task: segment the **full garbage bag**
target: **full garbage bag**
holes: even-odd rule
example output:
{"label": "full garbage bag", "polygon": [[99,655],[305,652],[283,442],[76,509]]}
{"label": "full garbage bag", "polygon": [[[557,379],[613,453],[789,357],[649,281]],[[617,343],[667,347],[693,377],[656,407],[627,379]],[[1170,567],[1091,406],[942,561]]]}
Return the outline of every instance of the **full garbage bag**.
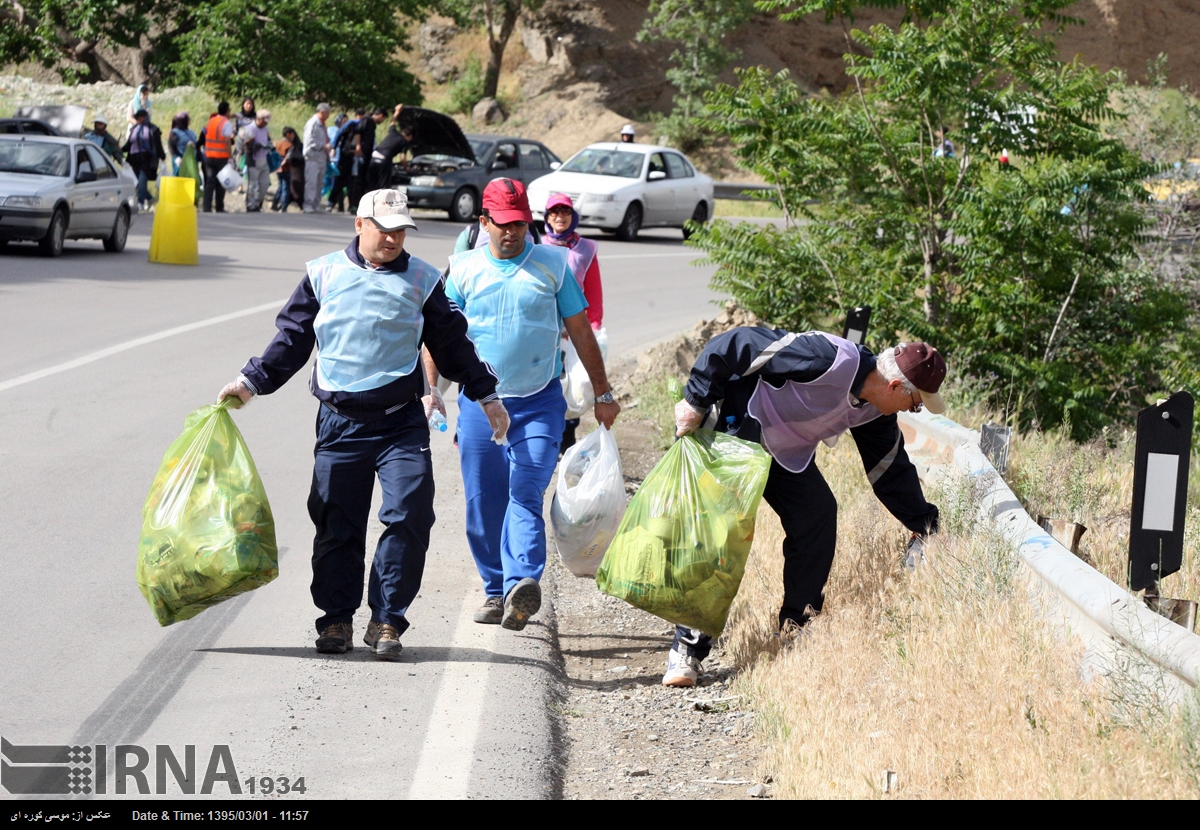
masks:
{"label": "full garbage bag", "polygon": [[596,577],[600,590],[669,621],[719,637],[743,576],[753,538],[756,512],[765,486],[771,458],[760,445],[708,430],[700,430],[677,441],[654,468],[634,496]]}
{"label": "full garbage bag", "polygon": [[161,626],[192,618],[206,608],[272,581],[278,574],[277,548],[273,517],[262,483],[244,440],[227,410],[237,399],[227,398],[219,404],[202,407],[188,415],[183,433],[168,447],[145,504],[136,575],[137,583]]}
{"label": "full garbage bag", "polygon": [[594,576],[620,524],[626,509],[626,497],[618,447],[610,430],[602,425],[565,451],[559,465],[556,490],[551,507],[551,522],[558,551],[562,562],[576,576]]}

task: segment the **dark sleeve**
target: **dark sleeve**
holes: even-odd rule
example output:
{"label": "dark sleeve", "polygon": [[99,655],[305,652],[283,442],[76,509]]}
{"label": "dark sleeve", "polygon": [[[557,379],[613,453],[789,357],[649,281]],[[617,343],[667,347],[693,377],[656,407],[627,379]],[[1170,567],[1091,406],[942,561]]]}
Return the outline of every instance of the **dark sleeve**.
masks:
{"label": "dark sleeve", "polygon": [[923,534],[936,532],[938,528],[938,508],[925,499],[916,469],[907,455],[896,415],[882,417],[850,430],[858,448],[869,481],[877,497],[893,516],[911,531]]}
{"label": "dark sleeve", "polygon": [[260,357],[251,358],[243,368],[242,373],[250,383],[257,394],[270,394],[278,389],[306,364],[316,343],[314,324],[315,317],[320,307],[306,275],[277,316],[276,325],[278,332]]}
{"label": "dark sleeve", "polygon": [[[725,398],[730,379],[743,376],[750,368],[756,358],[769,346],[788,333],[784,330],[761,327],[738,327],[711,339],[693,365],[686,390],[686,398],[692,405],[704,409]],[[777,386],[790,379],[801,383],[811,381],[828,370],[836,355],[836,347],[824,336],[814,333],[799,335],[785,348],[778,352],[761,370],[761,377]]]}
{"label": "dark sleeve", "polygon": [[439,282],[423,307],[424,322],[422,340],[432,356],[440,374],[462,385],[468,399],[483,402],[495,398],[498,378],[491,366],[481,360],[474,345],[468,337],[466,317],[445,293],[443,281]]}

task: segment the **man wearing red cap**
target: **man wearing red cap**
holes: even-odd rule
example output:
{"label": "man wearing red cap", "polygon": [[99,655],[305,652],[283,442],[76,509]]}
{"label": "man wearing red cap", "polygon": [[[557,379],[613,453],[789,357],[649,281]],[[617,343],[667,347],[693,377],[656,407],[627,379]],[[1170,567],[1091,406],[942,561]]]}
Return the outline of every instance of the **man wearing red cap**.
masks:
{"label": "man wearing red cap", "polygon": [[[521,631],[542,603],[539,581],[545,567],[546,543],[543,498],[557,461],[565,420],[566,405],[561,386],[560,332],[565,327],[593,384],[596,419],[610,429],[621,408],[612,398],[601,355],[586,314],[587,300],[570,270],[566,248],[527,243],[526,235],[532,216],[523,184],[503,177],[490,182],[483,194],[480,227],[488,236],[488,246],[452,255],[446,281],[446,294],[466,314],[469,335],[479,353],[500,377],[496,388],[511,420],[505,445],[494,442],[486,417],[477,403],[461,395],[457,430],[467,509],[467,539],[484,585],[486,600],[475,621]],[[437,382],[437,366],[425,361],[431,388]]]}
{"label": "man wearing red cap", "polygon": [[[938,351],[924,343],[903,344],[875,355],[861,345],[821,332],[794,333],[763,327],[739,327],[710,340],[691,369],[685,396],[675,407],[677,434],[683,436],[700,427],[716,406],[718,430],[762,444],[773,458],[763,496],[780,518],[784,531],[784,599],[779,615],[780,633],[789,636],[820,612],[836,546],[837,502],[815,463],[815,451],[820,442],[832,446],[848,430],[853,436],[874,492],[887,509],[912,532],[905,566],[911,570],[921,561],[924,536],[937,531],[938,509],[925,499],[916,472],[905,451],[896,416],[898,411],[943,413],[945,405],[938,393],[947,369]],[[662,684],[681,687],[695,686],[702,661],[711,649],[711,640],[701,632],[679,626]]]}

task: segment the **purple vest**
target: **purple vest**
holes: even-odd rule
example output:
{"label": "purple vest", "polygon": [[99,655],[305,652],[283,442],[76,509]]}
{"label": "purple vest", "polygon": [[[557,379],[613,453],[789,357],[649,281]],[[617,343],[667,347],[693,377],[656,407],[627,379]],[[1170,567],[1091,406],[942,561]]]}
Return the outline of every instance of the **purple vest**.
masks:
{"label": "purple vest", "polygon": [[574,246],[568,249],[568,264],[579,286],[583,288],[586,275],[597,254],[597,246],[595,242],[589,239],[580,237]]}
{"label": "purple vest", "polygon": [[810,332],[802,336],[826,336],[838,349],[832,365],[821,377],[807,383],[787,381],[778,390],[760,378],[747,407],[748,411],[762,426],[761,442],[781,466],[794,473],[803,472],[812,460],[818,443],[823,441],[832,447],[844,431],[880,418],[883,413],[868,403],[856,408],[851,404],[850,390],[859,367],[859,354],[856,346],[848,341],[819,332]]}

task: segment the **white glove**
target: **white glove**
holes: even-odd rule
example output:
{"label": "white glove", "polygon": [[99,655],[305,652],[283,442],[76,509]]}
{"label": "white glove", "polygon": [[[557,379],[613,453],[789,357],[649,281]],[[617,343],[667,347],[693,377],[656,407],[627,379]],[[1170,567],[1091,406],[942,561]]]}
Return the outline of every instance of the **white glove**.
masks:
{"label": "white glove", "polygon": [[498,399],[482,405],[493,431],[492,441],[500,445],[507,445],[507,434],[510,423],[509,414],[501,401]]}
{"label": "white glove", "polygon": [[676,404],[674,412],[678,438],[689,434],[700,427],[708,411],[695,408],[685,398]]}
{"label": "white glove", "polygon": [[239,399],[240,403],[235,409],[247,404],[254,397],[254,393],[250,390],[244,381],[243,376],[239,375],[237,379],[223,387],[218,396],[218,403],[227,398],[231,397],[235,397]]}
{"label": "white glove", "polygon": [[436,386],[430,390],[430,394],[426,395],[421,399],[424,407],[426,422],[430,419],[435,410],[441,413],[442,417],[446,417],[446,408],[442,397]]}

